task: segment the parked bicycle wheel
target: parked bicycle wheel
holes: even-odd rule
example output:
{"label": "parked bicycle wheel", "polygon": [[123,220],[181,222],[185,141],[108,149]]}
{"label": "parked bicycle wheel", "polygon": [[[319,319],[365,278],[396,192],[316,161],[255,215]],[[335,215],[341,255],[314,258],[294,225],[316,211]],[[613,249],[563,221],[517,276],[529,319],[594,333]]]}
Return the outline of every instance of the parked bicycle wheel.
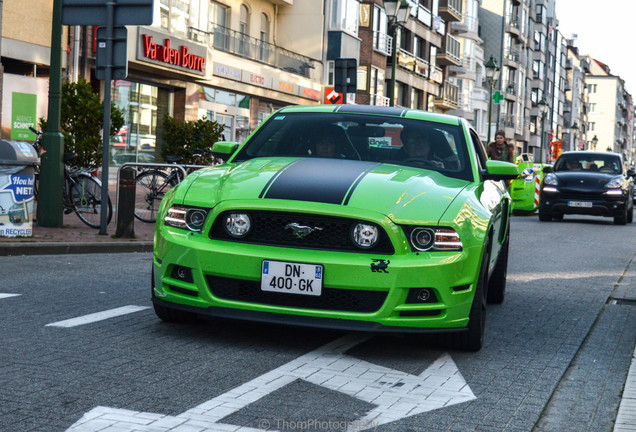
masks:
{"label": "parked bicycle wheel", "polygon": [[157,212],[162,199],[166,192],[178,183],[171,174],[170,176],[163,172],[158,170],[149,170],[141,173],[137,176],[136,181],[135,212],[135,217],[141,221],[146,222],[155,222],[157,217]]}
{"label": "parked bicycle wheel", "polygon": [[[100,183],[94,178],[87,174],[76,174],[71,176],[72,181],[69,187],[70,199],[70,205],[73,210],[82,221],[89,226],[95,228],[100,228],[101,222],[101,198],[102,188]],[[107,223],[110,223],[112,216],[112,204],[110,198],[108,198],[107,212]]]}

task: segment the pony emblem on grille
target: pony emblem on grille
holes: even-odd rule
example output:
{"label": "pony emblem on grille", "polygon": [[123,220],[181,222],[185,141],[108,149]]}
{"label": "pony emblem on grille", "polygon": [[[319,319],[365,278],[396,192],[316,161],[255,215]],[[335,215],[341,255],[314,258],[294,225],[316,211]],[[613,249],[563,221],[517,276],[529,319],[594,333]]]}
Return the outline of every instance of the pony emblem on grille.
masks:
{"label": "pony emblem on grille", "polygon": [[294,236],[300,239],[304,238],[315,231],[322,231],[324,228],[316,227],[312,227],[304,225],[294,222],[295,223],[290,223],[285,226],[285,230],[291,229]]}

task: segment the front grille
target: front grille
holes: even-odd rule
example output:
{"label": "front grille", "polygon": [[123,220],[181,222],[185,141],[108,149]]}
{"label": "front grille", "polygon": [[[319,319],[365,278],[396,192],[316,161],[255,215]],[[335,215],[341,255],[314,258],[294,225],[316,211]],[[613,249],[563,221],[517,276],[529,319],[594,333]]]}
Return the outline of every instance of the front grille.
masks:
{"label": "front grille", "polygon": [[251,281],[207,275],[206,280],[211,293],[221,299],[278,306],[293,307],[308,309],[353,312],[370,313],[379,310],[387,297],[388,292],[378,291],[354,290],[328,288],[323,286],[321,296],[313,296],[298,294],[290,294],[261,291],[260,286],[260,281]]}
{"label": "front grille", "polygon": [[[216,219],[210,232],[210,238],[254,244],[281,246],[298,248],[341,251],[380,254],[393,254],[394,250],[389,238],[383,229],[379,227],[379,239],[377,244],[369,249],[360,249],[352,241],[350,231],[355,224],[362,221],[354,219],[300,213],[234,210],[230,213],[249,213],[252,224],[250,232],[245,238],[239,239],[233,238],[225,231],[223,224],[229,212],[222,213]],[[297,238],[291,229],[285,229],[291,223],[319,228],[303,238]]]}
{"label": "front grille", "polygon": [[596,200],[603,200],[607,198],[601,192],[585,192],[573,190],[560,190],[560,198],[564,200],[589,200],[587,201]]}

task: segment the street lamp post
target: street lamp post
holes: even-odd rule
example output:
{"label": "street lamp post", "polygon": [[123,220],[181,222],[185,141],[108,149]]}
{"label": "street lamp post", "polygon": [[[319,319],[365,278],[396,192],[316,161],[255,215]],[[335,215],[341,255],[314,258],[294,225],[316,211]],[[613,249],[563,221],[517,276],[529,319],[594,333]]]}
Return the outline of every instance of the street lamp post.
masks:
{"label": "street lamp post", "polygon": [[485,64],[486,72],[486,76],[489,86],[489,93],[488,116],[488,134],[487,143],[490,143],[491,137],[492,115],[492,106],[494,87],[498,80],[499,79],[500,69],[492,55],[491,55],[489,60]]}
{"label": "street lamp post", "polygon": [[539,110],[541,114],[541,129],[540,152],[540,158],[539,163],[543,163],[544,140],[545,132],[545,118],[550,107],[544,97],[538,103]]}
{"label": "street lamp post", "polygon": [[384,3],[386,13],[388,21],[388,28],[389,34],[392,38],[392,52],[391,57],[392,61],[391,70],[391,78],[389,88],[388,90],[390,99],[388,104],[393,107],[395,103],[396,67],[397,59],[397,33],[398,28],[405,25],[410,15],[410,11],[411,7],[406,0],[385,0]]}
{"label": "street lamp post", "polygon": [[578,150],[577,139],[579,129],[578,125],[575,121],[571,127],[573,138],[573,148],[570,149],[573,150]]}
{"label": "street lamp post", "polygon": [[593,151],[596,151],[596,147],[598,143],[599,140],[597,136],[595,134],[591,141],[593,146]]}

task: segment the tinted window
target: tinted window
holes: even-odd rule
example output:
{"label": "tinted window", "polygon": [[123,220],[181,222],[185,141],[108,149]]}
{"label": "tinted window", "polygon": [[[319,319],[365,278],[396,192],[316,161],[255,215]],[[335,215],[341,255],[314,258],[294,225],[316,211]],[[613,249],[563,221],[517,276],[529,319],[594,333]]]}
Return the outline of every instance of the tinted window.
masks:
{"label": "tinted window", "polygon": [[620,174],[622,170],[620,158],[612,155],[588,155],[583,154],[579,155],[574,154],[561,156],[557,161],[554,167],[554,172],[573,171],[578,171],[597,172],[613,174]]}
{"label": "tinted window", "polygon": [[458,126],[396,117],[342,113],[278,113],[271,117],[242,148],[233,160],[242,161],[257,157],[315,157],[349,159],[401,165],[438,171],[448,176],[472,181],[472,175],[462,128]]}

